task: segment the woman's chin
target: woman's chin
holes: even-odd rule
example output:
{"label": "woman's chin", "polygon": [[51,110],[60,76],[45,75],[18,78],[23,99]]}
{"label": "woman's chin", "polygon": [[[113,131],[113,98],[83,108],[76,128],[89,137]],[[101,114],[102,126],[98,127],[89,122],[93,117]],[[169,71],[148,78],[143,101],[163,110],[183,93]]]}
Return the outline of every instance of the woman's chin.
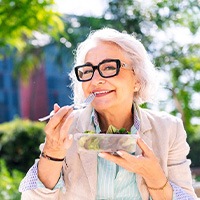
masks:
{"label": "woman's chin", "polygon": [[111,103],[107,102],[100,101],[93,103],[92,107],[93,106],[95,110],[100,111],[109,109],[111,106],[112,108],[113,102]]}

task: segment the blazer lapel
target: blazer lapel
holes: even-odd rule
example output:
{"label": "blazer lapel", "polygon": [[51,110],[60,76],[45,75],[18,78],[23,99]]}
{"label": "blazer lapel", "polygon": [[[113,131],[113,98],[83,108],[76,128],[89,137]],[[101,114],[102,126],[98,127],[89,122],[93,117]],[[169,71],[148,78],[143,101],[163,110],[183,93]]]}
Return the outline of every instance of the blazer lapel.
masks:
{"label": "blazer lapel", "polygon": [[[149,198],[149,193],[146,186],[144,179],[140,175],[136,174],[136,180],[138,187],[139,190],[143,200],[148,200]],[[152,142],[150,138],[151,138],[151,134],[148,130],[148,132],[145,133],[147,134],[145,134],[141,132],[139,132],[140,137],[141,137],[150,148],[152,147]],[[137,146],[136,151],[137,152],[134,154],[139,155],[142,153],[141,149]]]}
{"label": "blazer lapel", "polygon": [[[97,153],[95,152],[87,152],[81,151],[80,153],[79,151],[80,158],[82,162],[83,167],[87,176],[91,191],[91,199],[95,199],[96,195],[97,179]],[[77,121],[76,128],[77,132],[82,133],[87,130],[95,130],[93,125],[91,123],[91,115],[92,109],[89,105],[83,112],[81,112],[79,117]]]}
{"label": "blazer lapel", "polygon": [[[135,105],[137,110],[140,121],[140,130],[138,132],[139,135],[151,149],[152,146],[152,133],[149,131],[153,128],[152,127],[148,118],[145,112],[140,108],[136,105]],[[136,151],[136,155],[140,154],[141,152],[141,150],[137,148]]]}
{"label": "blazer lapel", "polygon": [[[141,122],[140,126],[139,135],[147,145],[151,148],[152,148],[152,133],[149,131],[153,128],[152,127],[148,119],[146,114],[140,109],[138,109],[140,121]],[[139,190],[142,197],[142,199],[147,200],[149,199],[149,193],[148,191],[144,180],[140,175],[136,174],[136,179],[138,187]],[[142,153],[141,149],[137,146],[135,155],[140,155]]]}
{"label": "blazer lapel", "polygon": [[87,176],[91,191],[92,195],[93,198],[90,199],[95,199],[96,194],[97,180],[97,153],[80,152],[79,155],[80,153],[80,158],[82,162],[83,167],[85,171],[86,175]]}

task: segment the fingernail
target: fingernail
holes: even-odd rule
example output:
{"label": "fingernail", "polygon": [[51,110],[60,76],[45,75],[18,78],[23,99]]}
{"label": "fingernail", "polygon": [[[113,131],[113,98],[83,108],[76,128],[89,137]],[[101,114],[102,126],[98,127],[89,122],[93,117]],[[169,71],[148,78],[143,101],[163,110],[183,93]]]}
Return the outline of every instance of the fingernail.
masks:
{"label": "fingernail", "polygon": [[124,154],[120,151],[117,151],[117,153],[120,157],[121,156]]}
{"label": "fingernail", "polygon": [[57,104],[59,103],[55,103],[54,106],[54,108],[58,107],[59,108],[61,107]]}
{"label": "fingernail", "polygon": [[73,135],[71,134],[69,134],[69,137],[68,137],[70,141],[73,137]]}
{"label": "fingernail", "polygon": [[105,156],[103,153],[99,153],[98,156],[104,158]]}

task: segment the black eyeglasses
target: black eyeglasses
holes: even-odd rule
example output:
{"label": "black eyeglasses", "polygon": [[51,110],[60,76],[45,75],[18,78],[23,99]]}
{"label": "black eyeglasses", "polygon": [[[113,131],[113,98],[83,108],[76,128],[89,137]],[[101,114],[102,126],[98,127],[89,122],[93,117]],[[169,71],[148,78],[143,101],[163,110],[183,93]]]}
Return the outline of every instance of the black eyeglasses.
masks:
{"label": "black eyeglasses", "polygon": [[95,70],[98,70],[99,74],[104,78],[108,78],[113,77],[117,75],[118,75],[119,71],[120,71],[120,67],[124,67],[127,65],[124,63],[120,63],[122,62],[118,59],[106,59],[108,60],[104,60],[101,62],[96,66],[95,66],[91,64],[90,63],[79,66],[77,66],[73,69],[75,69],[75,73],[78,80],[79,81],[83,82],[90,81],[92,78],[94,74]]}

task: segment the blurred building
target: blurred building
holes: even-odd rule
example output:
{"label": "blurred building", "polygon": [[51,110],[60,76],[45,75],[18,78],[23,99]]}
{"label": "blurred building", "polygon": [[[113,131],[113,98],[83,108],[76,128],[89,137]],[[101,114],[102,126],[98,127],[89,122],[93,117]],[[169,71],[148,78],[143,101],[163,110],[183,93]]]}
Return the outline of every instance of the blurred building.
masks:
{"label": "blurred building", "polygon": [[59,49],[52,44],[44,47],[44,58],[38,69],[33,72],[27,82],[22,81],[19,77],[13,77],[14,63],[13,61],[14,55],[9,56],[9,57],[3,54],[1,55],[0,64],[0,123],[12,120],[13,118],[18,117],[26,119],[37,120],[38,118],[48,114],[53,108],[53,104],[57,103],[61,106],[72,103],[71,97],[73,95],[69,86],[70,82],[68,74],[71,70],[72,56],[68,53],[65,52],[60,55],[60,62],[56,61],[59,54]]}

